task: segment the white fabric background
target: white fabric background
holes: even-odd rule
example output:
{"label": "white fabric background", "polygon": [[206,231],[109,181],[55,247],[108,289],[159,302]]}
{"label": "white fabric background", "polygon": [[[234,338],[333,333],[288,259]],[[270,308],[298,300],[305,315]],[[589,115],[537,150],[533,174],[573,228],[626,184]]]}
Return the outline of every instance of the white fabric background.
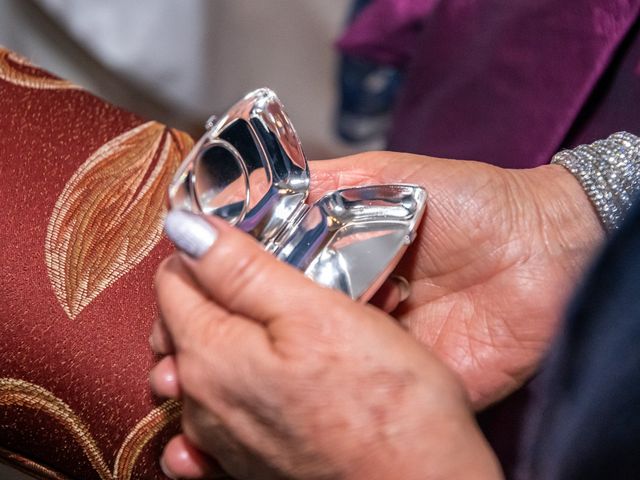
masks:
{"label": "white fabric background", "polygon": [[0,0],[0,43],[21,52],[56,73],[72,79],[109,100],[147,116],[156,118],[193,132],[212,113],[219,113],[251,89],[267,85],[276,91],[284,103],[311,158],[322,158],[353,152],[352,148],[341,143],[332,131],[336,100],[336,54],[333,44],[343,26],[351,0],[34,0],[45,15],[26,0]]}

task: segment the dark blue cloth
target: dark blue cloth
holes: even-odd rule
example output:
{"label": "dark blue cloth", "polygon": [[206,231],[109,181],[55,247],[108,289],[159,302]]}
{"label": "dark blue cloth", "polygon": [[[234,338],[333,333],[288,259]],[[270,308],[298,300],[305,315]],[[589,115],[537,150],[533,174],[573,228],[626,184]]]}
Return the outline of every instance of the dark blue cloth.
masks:
{"label": "dark blue cloth", "polygon": [[525,458],[520,473],[522,478],[550,480],[561,479],[640,479],[640,205],[636,205],[621,231],[610,242],[579,293],[569,311],[564,331],[557,340],[545,366],[542,378],[541,403],[530,416],[531,422],[523,452]]}
{"label": "dark blue cloth", "polygon": [[[352,143],[368,142],[377,139],[381,140],[385,139],[391,124],[391,113],[403,80],[403,74],[394,67],[348,55],[343,55],[340,62],[338,77],[340,101],[337,118],[337,132],[344,141]],[[350,25],[358,14],[371,4],[372,0],[356,0],[353,4],[348,21]]]}

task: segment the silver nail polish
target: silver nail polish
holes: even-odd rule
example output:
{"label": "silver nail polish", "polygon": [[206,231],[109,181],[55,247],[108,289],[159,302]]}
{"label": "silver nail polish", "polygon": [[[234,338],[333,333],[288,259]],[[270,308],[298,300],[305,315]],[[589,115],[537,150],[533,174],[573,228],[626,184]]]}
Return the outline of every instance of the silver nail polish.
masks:
{"label": "silver nail polish", "polygon": [[213,227],[203,218],[198,215],[188,212],[180,210],[173,210],[168,213],[165,222],[165,233],[179,249],[196,259],[205,254],[215,241],[217,237],[217,233]]}

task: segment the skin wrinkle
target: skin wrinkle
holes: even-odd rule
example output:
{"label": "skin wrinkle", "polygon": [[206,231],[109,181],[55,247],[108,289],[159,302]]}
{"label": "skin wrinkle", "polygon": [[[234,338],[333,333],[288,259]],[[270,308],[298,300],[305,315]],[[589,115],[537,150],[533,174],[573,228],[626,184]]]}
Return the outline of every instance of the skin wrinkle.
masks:
{"label": "skin wrinkle", "polygon": [[[445,348],[439,349],[442,344],[444,332],[447,330],[449,320],[453,317],[452,312],[453,308],[447,308],[447,312],[439,312],[438,318],[442,319],[436,329],[434,329],[431,319],[436,317],[434,314],[433,317],[423,318],[421,322],[414,319],[407,321],[401,320],[406,326],[415,336],[427,344],[432,350],[436,351],[441,350],[444,356],[452,355]],[[427,335],[424,330],[429,330]]]}
{"label": "skin wrinkle", "polygon": [[[465,320],[466,332],[461,333],[460,337],[465,338],[467,342],[467,346],[466,351],[468,355],[463,355],[462,357],[450,355],[448,357],[459,370],[469,370],[469,367],[463,369],[462,365],[469,365],[468,359],[474,360],[470,365],[484,366],[485,361],[480,359],[488,355],[486,349],[482,350],[478,350],[477,345],[487,346],[496,350],[505,348],[504,343],[496,341],[492,330],[487,328],[486,330],[490,335],[490,341],[485,341],[479,336],[472,334],[473,330],[470,326],[471,318],[483,321],[485,326],[488,326],[486,314],[481,316],[475,313],[471,315],[461,315]],[[450,323],[456,324],[459,323],[459,318],[455,315],[456,306],[463,304],[456,299],[452,301],[453,305],[449,313],[445,315],[445,320],[440,324],[431,347],[436,350],[447,351],[442,345],[442,340],[443,332],[448,329]],[[517,384],[522,376],[532,369],[524,369],[519,366],[514,366],[514,368],[504,371],[504,376],[510,378],[510,384]],[[517,342],[514,346],[508,347],[514,350],[524,347],[524,345],[508,326],[508,322],[501,322],[511,333],[509,340]],[[465,289],[454,293],[456,297],[465,293],[467,298],[472,298],[472,292],[466,292]],[[514,266],[509,265],[499,272],[494,275],[497,277]],[[536,352],[541,350],[528,345],[527,350]],[[473,306],[473,302],[469,299],[465,304]],[[544,346],[544,341],[539,343]],[[494,320],[498,321],[500,317],[498,317]]]}
{"label": "skin wrinkle", "polygon": [[[467,292],[467,290],[472,289],[477,283],[477,279],[470,279],[468,285],[463,285],[460,289],[453,291],[449,289],[441,295],[437,296],[429,296],[425,298],[424,293],[419,303],[441,301],[445,300],[448,296],[468,293],[471,294],[474,292]],[[487,278],[486,277],[482,280],[486,282],[491,280],[495,277],[499,276],[506,271],[510,270],[513,266],[513,263],[505,266]],[[432,277],[432,281],[437,281],[440,277],[445,279],[449,276],[453,276],[466,267],[462,267],[460,269],[438,276]],[[448,288],[442,285],[439,285],[440,288]],[[444,326],[439,328],[440,332]],[[497,248],[498,252],[501,248]],[[472,303],[471,299],[468,303]],[[484,261],[484,258],[479,259]],[[468,268],[469,264],[465,266]],[[446,317],[448,320],[449,316]]]}
{"label": "skin wrinkle", "polygon": [[[401,176],[390,174],[379,173],[388,171],[390,167],[378,169],[372,168],[373,174],[370,172],[366,174],[351,171],[347,174],[341,172],[339,176],[340,179],[338,183],[342,188],[345,184],[353,185],[354,178],[360,179],[373,177],[378,173],[382,178],[376,177],[377,182],[390,180],[404,182],[413,177],[419,174],[425,170],[424,162],[416,162],[417,166],[409,170],[408,174],[404,172]],[[455,222],[447,224],[448,219],[454,219],[461,214],[453,211],[448,214],[441,214],[440,210],[450,204],[458,203],[463,203],[464,208],[469,208],[469,202],[457,202],[449,201],[439,202],[439,198],[430,199],[429,211],[425,223],[429,222],[429,216],[434,212],[441,217],[437,225],[441,225],[444,220],[445,225],[439,229],[447,233],[441,237],[446,238],[451,235],[451,231],[456,231],[458,227]],[[491,180],[487,179],[485,183],[466,196],[472,201],[476,196],[476,192],[486,188],[491,188]],[[482,226],[478,220],[477,230],[481,231]],[[427,274],[423,273],[419,280],[426,278]],[[435,231],[432,238],[440,238]],[[429,245],[424,245],[427,250],[427,255],[429,255]],[[377,156],[375,151],[373,154],[366,154],[373,157]],[[433,263],[437,264],[438,259],[434,258]],[[349,181],[345,180],[345,174],[348,175]],[[412,155],[407,155],[408,158],[417,157]],[[484,202],[490,203],[490,198]],[[460,267],[464,269],[464,262]],[[475,220],[475,218],[472,214],[470,217]],[[428,184],[426,189],[430,190]]]}
{"label": "skin wrinkle", "polygon": [[[393,455],[395,449],[392,439],[399,434],[394,431],[398,427],[393,423],[397,421],[393,415],[397,406],[405,402],[407,388],[413,387],[416,383],[416,377],[410,371],[400,372],[390,372],[386,370],[378,370],[362,383],[362,392],[369,391],[368,399],[378,399],[378,402],[368,407],[369,415],[378,427],[376,437],[371,439],[377,450],[383,449],[389,455]],[[381,389],[386,395],[380,397]]]}
{"label": "skin wrinkle", "polygon": [[[541,244],[543,248],[543,252],[537,252],[533,253],[528,249],[525,255],[519,259],[519,266],[534,262],[534,260],[540,259],[551,258],[555,257],[553,244],[557,244],[557,238],[555,241],[550,237],[551,231],[548,220],[542,208],[542,202],[531,202],[532,205],[529,212],[519,211],[519,219],[520,223],[526,223],[533,226],[528,230],[542,240]],[[522,239],[516,240],[521,244],[529,243],[532,240]],[[523,188],[522,184],[516,176],[514,183],[518,184]],[[532,188],[529,188],[530,191],[536,191]],[[531,214],[531,209],[536,213]],[[535,282],[529,282],[530,285]],[[559,264],[560,268],[563,265]]]}
{"label": "skin wrinkle", "polygon": [[[469,354],[462,358],[455,358],[458,371],[463,371],[467,370],[476,371],[485,367],[486,362],[482,359],[486,357],[486,349],[482,349],[480,354],[477,353],[475,347],[478,343],[482,344],[483,342],[476,338],[475,339],[470,336],[466,336],[467,346],[467,351]],[[517,383],[516,376],[510,373],[490,370],[488,375],[483,376],[483,382],[489,382],[497,376],[498,378],[507,379],[510,384],[512,385]],[[480,393],[474,391],[471,393]]]}
{"label": "skin wrinkle", "polygon": [[[576,240],[580,239],[583,249],[585,244],[592,246],[593,242],[588,242],[579,234],[586,226],[593,227],[593,231],[600,233],[601,238],[605,232],[599,221],[595,209],[584,193],[578,182],[564,167],[557,165],[548,165],[544,167],[549,173],[555,172],[554,176],[556,180],[553,184],[554,190],[561,190],[566,200],[562,198],[558,201],[549,202],[552,193],[546,188],[539,188],[535,185],[530,186],[529,191],[538,199],[534,203],[538,208],[538,215],[540,219],[540,225],[549,226],[556,226],[555,231],[559,248],[549,252],[555,255],[574,250]],[[549,234],[552,229],[548,229],[544,233]],[[542,205],[549,207],[542,210]]]}
{"label": "skin wrinkle", "polygon": [[[416,344],[421,356],[431,350],[456,372],[476,408],[481,408],[513,390],[534,370],[558,319],[557,307],[571,278],[561,252],[572,233],[581,234],[572,224],[581,201],[557,186],[566,180],[546,168],[508,172],[472,162],[450,162],[400,154],[376,153],[312,166],[314,190],[333,189],[356,183],[411,182],[425,185],[429,193],[428,214],[420,228],[417,242],[397,269],[411,281],[413,293],[397,310],[397,319],[429,348]],[[307,305],[307,317],[286,314],[267,327],[270,347],[259,353],[250,343],[241,350],[231,344],[242,341],[228,334],[216,345],[210,344],[207,352],[218,361],[207,366],[215,382],[227,383],[235,377],[229,395],[240,395],[247,416],[237,418],[237,435],[258,451],[259,442],[268,464],[302,473],[298,465],[323,459],[323,467],[332,463],[342,474],[349,457],[356,463],[357,478],[373,478],[406,454],[405,446],[412,445],[419,454],[459,454],[467,440],[479,434],[474,430],[456,437],[454,453],[439,441],[422,451],[415,433],[427,430],[437,438],[450,435],[457,422],[468,427],[470,412],[459,415],[467,403],[456,396],[463,391],[450,392],[449,380],[428,373],[433,366],[412,355],[406,365],[415,365],[419,393],[409,385],[398,389],[393,376],[403,371],[393,361],[412,351],[409,343],[394,351],[394,330],[384,330],[383,340],[374,340],[376,328],[397,327],[373,308],[344,302],[311,284],[294,281],[296,291],[315,289],[310,299],[295,293],[288,301]],[[546,228],[544,214],[553,216],[555,225],[569,222],[556,240]],[[411,419],[413,414],[432,410],[438,414],[423,423]],[[391,378],[375,378],[379,368],[391,368]],[[264,366],[258,360],[267,351],[274,361]],[[589,245],[589,239],[572,238],[575,246]],[[215,296],[228,308],[236,299]],[[393,389],[403,390],[407,399],[393,398]],[[548,201],[552,193],[557,203],[569,202],[565,209]],[[433,474],[447,473],[438,462]],[[438,397],[441,391],[449,391],[446,400]],[[390,442],[385,451],[374,446]],[[318,448],[316,460],[307,459]],[[359,162],[369,170],[365,176]],[[312,437],[314,446],[303,441]],[[281,268],[273,262],[272,272]],[[293,364],[282,369],[281,363]]]}
{"label": "skin wrinkle", "polygon": [[[204,404],[198,404],[192,400],[184,401],[182,428],[184,433],[193,445],[206,452],[206,447],[210,447],[212,442],[215,443],[220,453],[220,458],[231,459],[239,458],[238,452],[241,451],[238,441],[237,443],[228,432],[233,431],[228,428],[234,423],[234,419],[246,415],[239,409],[234,410],[233,408],[224,409],[219,407],[214,411],[210,405]],[[207,425],[215,431],[217,435],[211,435],[206,438],[200,434],[200,430],[201,425]],[[211,414],[206,412],[219,412],[222,414],[216,416],[216,425],[211,426]],[[237,463],[235,466],[237,472],[243,467],[243,463]]]}
{"label": "skin wrinkle", "polygon": [[[476,346],[478,342],[476,341],[468,335],[465,337],[466,345],[466,351],[468,352],[468,356],[465,358],[466,362],[459,364],[461,370],[468,369],[476,370],[482,368],[483,364],[482,359],[483,355],[477,353]],[[469,324],[469,316],[464,323],[467,331],[470,331]],[[481,350],[486,352],[486,349]]]}
{"label": "skin wrinkle", "polygon": [[[539,209],[539,205],[536,203],[534,208],[538,209],[534,217],[539,220],[529,222],[542,230],[542,235],[537,234],[545,240],[541,243],[547,252],[537,253],[535,256],[530,253],[505,266],[492,277],[496,277],[513,268],[518,268],[543,256],[550,253],[551,249],[549,246],[551,243],[546,230],[540,228],[542,215]],[[487,333],[491,336],[489,341],[482,341],[480,337],[475,339],[475,345],[472,338],[468,338],[468,348],[472,357],[480,358],[476,349],[478,341],[490,347],[495,347],[499,342],[492,336],[494,332],[488,329]],[[540,341],[524,341],[514,334],[513,329],[507,327],[507,331],[511,333],[511,338],[515,343],[512,349],[525,348],[529,351],[535,351],[536,347],[544,343]],[[455,319],[451,319],[451,314],[449,314],[444,322],[439,325],[438,331],[435,336],[436,340],[434,344],[436,348],[441,343],[442,333],[447,329],[450,322],[455,322]],[[508,224],[515,225],[521,223],[521,218],[530,218],[525,215],[521,208],[514,207],[510,216],[512,219]],[[520,184],[516,184],[518,188],[513,187],[510,196],[516,198],[522,196],[520,190],[525,187]],[[522,369],[517,366],[509,372],[511,376],[520,377]],[[523,240],[514,238],[512,233],[509,244],[521,245]],[[442,286],[442,278],[438,277],[431,278],[433,283]],[[443,300],[450,292],[438,297],[438,300]],[[509,249],[509,245],[505,245],[495,250],[504,248]],[[518,205],[518,202],[507,202],[511,205]],[[485,280],[488,282],[492,280],[491,277]],[[506,326],[509,322],[501,322]],[[470,283],[473,284],[473,279],[470,279]],[[510,257],[506,252],[505,257]],[[446,230],[445,226],[441,229]]]}
{"label": "skin wrinkle", "polygon": [[[221,427],[226,427],[225,431],[231,431],[228,427],[234,424],[237,418],[245,419],[246,415],[245,405],[237,401],[237,397],[232,389],[222,388],[221,382],[216,377],[221,373],[213,366],[209,369],[198,368],[202,371],[208,371],[209,375],[185,379],[185,393],[188,397],[188,401],[185,401],[185,409],[192,408],[206,417],[212,417],[205,412],[215,412],[214,418],[207,418],[209,422],[213,421]],[[207,365],[208,359],[191,357],[183,371],[196,366]],[[215,389],[202,390],[202,385],[209,385]],[[188,434],[190,438],[199,438],[198,434]],[[199,431],[198,427],[194,429],[195,433]],[[198,445],[202,446],[204,442],[200,441]],[[216,379],[210,383],[210,378]],[[218,375],[213,375],[214,371]]]}
{"label": "skin wrinkle", "polygon": [[[476,277],[470,278],[466,284],[464,283],[460,285],[459,289],[452,293],[460,293],[478,286],[478,280],[482,280],[483,284],[490,282],[515,266],[517,262],[516,260],[508,260],[511,262],[499,267],[496,271],[491,273],[487,276],[484,276],[480,279]],[[486,261],[486,257],[493,257],[495,253],[498,258],[504,259],[507,257],[506,253],[502,255],[498,255],[503,249],[507,249],[508,245],[501,245],[486,253],[472,262],[458,269],[453,270],[443,275],[434,277],[432,278],[439,278],[448,276],[452,277],[460,273],[460,272],[473,267],[474,263]]]}
{"label": "skin wrinkle", "polygon": [[[507,335],[501,335],[505,338],[509,339],[512,343],[515,342],[515,345],[511,346],[500,342],[495,342],[494,346],[502,348],[511,348],[520,352],[524,350],[537,350],[545,343],[535,339],[525,340],[521,338],[521,333],[515,331],[508,321],[504,321],[504,316],[498,317],[498,318],[499,321],[491,322],[487,322],[487,326],[492,330],[503,329],[507,331]],[[535,346],[528,346],[532,344]]]}
{"label": "skin wrinkle", "polygon": [[[450,303],[451,306],[449,312],[444,316],[444,320],[441,325],[436,334],[435,340],[432,345],[432,348],[436,350],[446,350],[443,345],[445,339],[443,333],[447,331],[447,327],[453,320],[454,324],[458,322],[460,318],[464,319],[467,315],[460,315],[455,313],[455,311],[469,305],[472,305],[472,302],[460,302],[456,300],[456,301]],[[454,361],[458,362],[457,358],[449,357]],[[451,331],[455,331],[455,329],[451,329]]]}
{"label": "skin wrinkle", "polygon": [[496,341],[493,330],[488,324],[487,319],[487,315],[482,312],[478,312],[476,308],[472,308],[472,313],[468,316],[463,324],[465,328],[465,339],[466,339],[471,358],[475,360],[476,364],[479,366],[486,364],[487,350],[485,347],[496,350],[500,344]]}
{"label": "skin wrinkle", "polygon": [[[377,436],[370,439],[371,445],[377,450],[381,445],[388,446],[388,419],[390,411],[389,405],[398,406],[402,400],[405,389],[414,384],[416,379],[410,372],[392,372],[385,369],[377,369],[370,374],[353,382],[360,387],[356,390],[363,398],[354,399],[359,405],[370,405],[360,412],[368,411],[368,417],[362,419],[355,425],[350,425],[338,419],[336,425],[329,428],[335,428],[337,434],[343,434],[354,428],[368,428],[372,425],[379,427],[372,430],[379,432]],[[274,408],[271,414],[262,415],[258,410],[258,418],[263,420],[263,424],[268,427],[278,427],[278,409]],[[314,376],[309,376],[309,381],[313,386],[323,381],[317,376],[335,375],[335,371],[331,362],[327,362],[327,367],[323,369]],[[295,405],[300,401],[297,397],[282,399],[282,404]],[[326,430],[326,418],[319,409],[320,416],[317,422],[319,428],[322,424]],[[284,438],[297,438],[297,433],[293,432],[280,432]],[[255,412],[255,405],[251,403],[244,407],[253,407]],[[384,397],[379,395],[384,392]],[[376,403],[370,404],[375,399]],[[366,450],[370,450],[364,446],[362,446]]]}
{"label": "skin wrinkle", "polygon": [[[370,409],[370,415],[378,415],[381,413],[385,413],[378,410],[374,405],[373,409]],[[371,389],[365,386],[358,389],[358,391],[364,392],[365,391],[371,391]],[[373,378],[374,384],[379,386],[381,382],[380,378]],[[386,400],[387,403],[392,402],[396,407],[398,403],[397,399],[392,399],[390,400]],[[390,388],[394,391],[398,391],[397,385],[394,383]],[[366,419],[363,423],[370,425],[372,423],[370,419]],[[324,369],[324,371],[328,371],[332,373],[335,369],[330,368],[328,369]],[[296,402],[291,402],[291,401],[287,403],[296,405]],[[393,375],[389,378],[393,379],[397,375]],[[386,402],[382,402],[383,405]],[[317,381],[319,379],[314,379]],[[378,441],[379,444],[379,438]]]}
{"label": "skin wrinkle", "polygon": [[[444,225],[440,227],[440,231],[444,234],[442,238],[445,242],[452,235],[459,235],[463,233],[460,230],[461,226],[456,224],[456,219],[461,216],[464,216],[464,213],[452,212],[449,214],[441,214]],[[488,219],[481,219],[474,215],[469,215],[466,217],[471,217],[475,224],[474,231],[477,233],[471,235],[472,238],[479,233],[482,233]],[[464,208],[468,211],[473,212],[476,210],[484,211],[476,202],[464,202]],[[459,267],[448,267],[448,273],[452,273],[458,268],[463,270],[469,262],[463,255],[459,262]],[[470,252],[481,259],[485,254],[482,248],[478,248]],[[486,232],[487,238],[479,242],[478,239],[474,239],[476,243],[492,243],[493,239],[489,236],[489,232]],[[471,197],[475,197],[475,193],[485,188],[491,188],[487,185],[483,185],[482,187],[474,191]],[[435,204],[432,211],[438,212],[438,205]],[[491,199],[483,200],[482,204],[488,203],[492,200]],[[434,259],[432,264],[437,265],[439,259]],[[468,254],[468,246],[462,251]],[[438,213],[434,213],[436,216]],[[466,236],[469,234],[463,234]]]}
{"label": "skin wrinkle", "polygon": [[[426,279],[435,280],[439,278],[445,278],[448,276],[454,275],[468,268],[469,262],[465,261],[461,262],[459,266],[450,267],[447,271],[442,274],[435,274],[428,270],[422,272],[421,276],[416,276],[416,281],[422,281]],[[434,259],[428,263],[437,264],[438,259],[433,257],[432,251],[437,249],[432,244],[432,249],[429,249],[427,245],[423,247],[424,253],[429,259]],[[433,227],[432,232],[435,237],[439,236],[440,231],[445,229],[445,226],[437,229]],[[462,249],[460,253],[465,253],[466,249]]]}
{"label": "skin wrinkle", "polygon": [[[498,319],[506,317],[510,314],[510,308],[509,308],[514,300],[513,298],[504,298],[503,300],[506,306],[504,309],[500,309],[499,306],[500,304],[492,300],[490,304],[485,306],[485,310],[489,311],[493,310],[499,312]],[[508,270],[512,269],[516,266],[519,266],[519,262],[516,262],[509,267],[505,268],[495,275],[495,277],[504,277]],[[519,290],[526,290],[532,282],[522,282],[522,287],[519,288]]]}

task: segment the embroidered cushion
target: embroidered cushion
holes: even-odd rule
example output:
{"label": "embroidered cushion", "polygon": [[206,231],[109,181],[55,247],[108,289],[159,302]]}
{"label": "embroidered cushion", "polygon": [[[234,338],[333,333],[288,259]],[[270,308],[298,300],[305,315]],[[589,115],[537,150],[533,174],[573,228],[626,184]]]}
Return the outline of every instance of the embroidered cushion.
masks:
{"label": "embroidered cushion", "polygon": [[154,399],[148,389],[148,372],[155,360],[147,344],[151,324],[156,314],[152,277],[160,260],[172,250],[168,242],[162,238],[162,220],[165,213],[165,191],[172,174],[193,143],[188,135],[152,121],[146,121],[99,99],[71,83],[43,71],[12,52],[0,48],[0,200],[2,204],[0,230],[0,457],[40,478],[73,478],[111,480],[164,478],[157,465],[162,447],[178,427],[179,403]]}

